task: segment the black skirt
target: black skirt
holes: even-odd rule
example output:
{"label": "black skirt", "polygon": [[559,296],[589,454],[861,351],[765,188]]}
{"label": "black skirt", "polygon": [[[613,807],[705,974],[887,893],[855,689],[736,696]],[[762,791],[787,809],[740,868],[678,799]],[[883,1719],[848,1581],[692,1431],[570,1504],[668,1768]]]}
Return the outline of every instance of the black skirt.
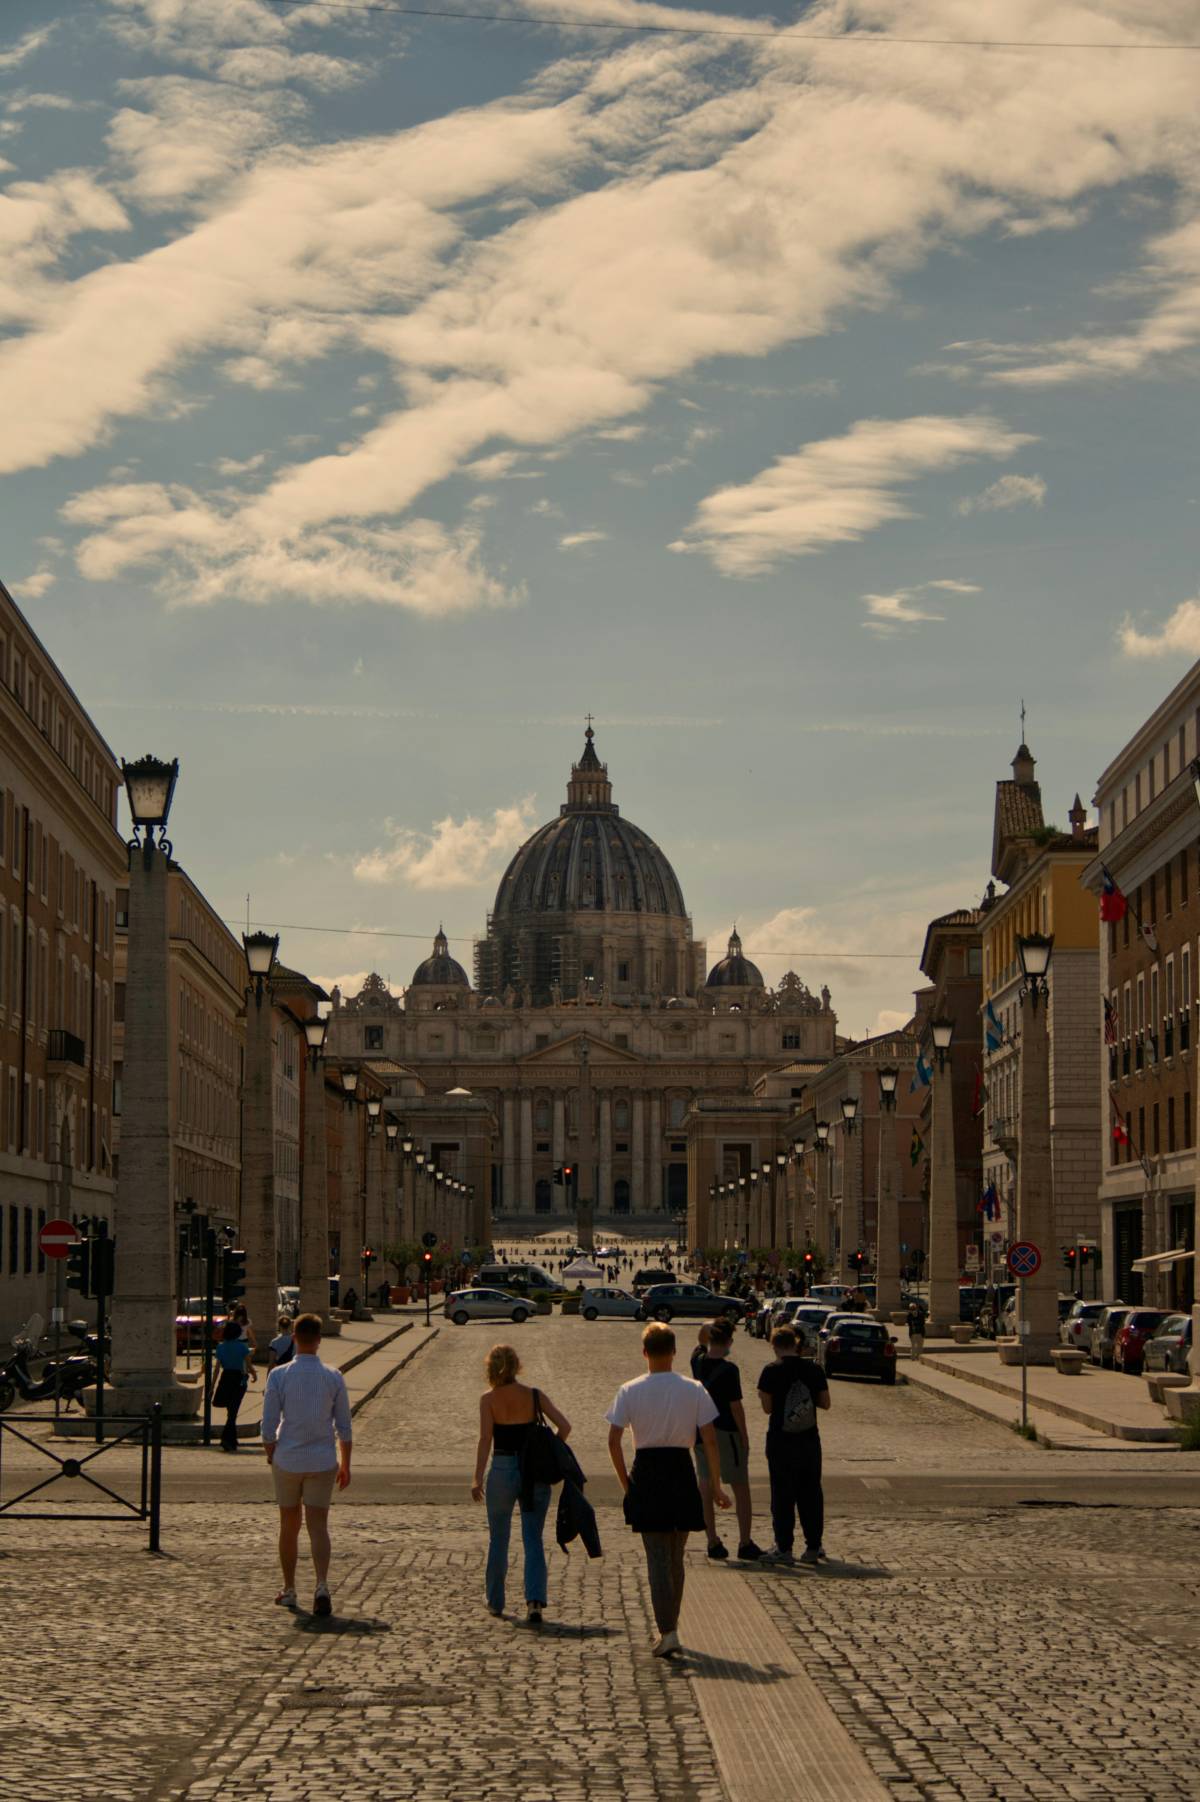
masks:
{"label": "black skirt", "polygon": [[243,1396],[248,1385],[248,1379],[242,1373],[222,1368],[213,1393],[213,1406],[227,1408],[235,1405]]}
{"label": "black skirt", "polygon": [[625,1496],[623,1507],[626,1522],[634,1532],[690,1532],[704,1530],[703,1510],[691,1452],[684,1448],[656,1447],[637,1451],[630,1475],[630,1487]]}

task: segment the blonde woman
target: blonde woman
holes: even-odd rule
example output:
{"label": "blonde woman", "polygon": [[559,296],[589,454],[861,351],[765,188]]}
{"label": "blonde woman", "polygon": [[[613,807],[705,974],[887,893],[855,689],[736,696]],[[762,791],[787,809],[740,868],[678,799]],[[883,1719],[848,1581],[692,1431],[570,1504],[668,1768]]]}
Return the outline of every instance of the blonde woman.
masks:
{"label": "blonde woman", "polygon": [[[512,1513],[521,1493],[521,1455],[530,1431],[541,1413],[553,1424],[562,1440],[570,1436],[570,1422],[547,1397],[519,1381],[520,1359],[513,1347],[499,1343],[488,1352],[484,1368],[489,1387],[480,1400],[480,1430],[471,1495],[476,1504],[486,1501],[489,1541],[485,1586],[489,1614],[503,1617]],[[521,1512],[525,1594],[528,1624],[541,1626],[547,1591],[547,1573],[543,1542],[543,1532],[551,1491],[547,1483],[533,1485],[533,1506]],[[490,1451],[491,1465],[483,1479]]]}

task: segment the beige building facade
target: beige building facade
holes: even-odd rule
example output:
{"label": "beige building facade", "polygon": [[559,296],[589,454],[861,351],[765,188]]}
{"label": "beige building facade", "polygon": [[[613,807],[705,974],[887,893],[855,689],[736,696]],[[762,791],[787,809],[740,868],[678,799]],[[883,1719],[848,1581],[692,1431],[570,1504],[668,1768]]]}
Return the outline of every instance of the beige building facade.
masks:
{"label": "beige building facade", "polygon": [[54,1272],[37,1248],[38,1230],[47,1219],[89,1213],[111,1220],[114,1191],[111,1117],[116,890],[127,868],[127,850],[117,831],[118,762],[7,591],[0,584],[0,1340],[35,1311],[49,1318]]}
{"label": "beige building facade", "polygon": [[[591,1144],[590,1188],[597,1219],[661,1221],[690,1207],[688,1114],[702,1097],[737,1097],[753,1102],[759,1079],[798,1060],[822,1064],[836,1049],[836,1020],[828,990],[815,996],[790,972],[772,992],[733,932],[725,956],[708,971],[704,944],[695,939],[676,874],[650,835],[621,816],[589,726],[581,759],[572,767],[561,812],[520,847],[501,881],[485,935],[475,947],[475,986],[440,932],[401,1000],[375,975],[354,998],[334,994],[329,1036],[330,1056],[384,1057],[405,1068],[427,1098],[459,1091],[481,1100],[496,1123],[487,1176],[476,1179],[480,1209],[509,1222],[573,1218],[572,1193],[554,1182],[555,1170],[578,1160],[580,1144]],[[580,1087],[589,1096],[590,1124],[580,1119]]]}

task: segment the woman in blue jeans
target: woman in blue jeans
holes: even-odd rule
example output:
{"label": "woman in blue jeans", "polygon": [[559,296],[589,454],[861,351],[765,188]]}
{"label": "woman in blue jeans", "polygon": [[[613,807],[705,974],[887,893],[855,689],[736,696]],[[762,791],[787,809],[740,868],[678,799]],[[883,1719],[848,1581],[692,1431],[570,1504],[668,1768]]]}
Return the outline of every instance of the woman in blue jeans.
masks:
{"label": "woman in blue jeans", "polygon": [[[489,1614],[503,1616],[512,1512],[519,1502],[521,1485],[521,1454],[539,1408],[565,1441],[571,1430],[569,1421],[545,1395],[517,1381],[521,1363],[514,1348],[501,1344],[493,1346],[484,1363],[489,1388],[480,1399],[480,1432],[471,1497],[478,1503],[486,1502],[490,1538],[486,1572],[486,1595]],[[528,1624],[540,1627],[546,1602],[547,1572],[543,1543],[543,1531],[551,1493],[549,1484],[534,1485],[532,1510],[521,1510],[525,1594]],[[489,1452],[493,1455],[485,1486],[484,1474]]]}

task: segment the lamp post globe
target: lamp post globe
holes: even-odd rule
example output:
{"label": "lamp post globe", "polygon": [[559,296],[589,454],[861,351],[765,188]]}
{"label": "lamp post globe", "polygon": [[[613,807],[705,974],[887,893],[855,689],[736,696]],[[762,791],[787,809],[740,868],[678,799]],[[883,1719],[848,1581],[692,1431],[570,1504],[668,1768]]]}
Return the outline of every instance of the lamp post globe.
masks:
{"label": "lamp post globe", "polygon": [[401,1150],[406,1158],[410,1157],[413,1153],[414,1143],[412,1136],[406,1132],[401,1141]]}
{"label": "lamp post globe", "polygon": [[320,1055],[325,1043],[327,1028],[326,1020],[315,1016],[305,1020],[303,1027],[307,1047],[314,1060]]}
{"label": "lamp post globe", "polygon": [[358,1075],[355,1069],[343,1068],[341,1072],[341,1082],[344,1095],[351,1101],[355,1096],[358,1086]]}
{"label": "lamp post globe", "polygon": [[147,755],[131,763],[121,760],[121,770],[134,830],[146,830],[152,834],[155,828],[166,829],[180,762],[177,758],[168,763],[151,755]]}
{"label": "lamp post globe", "polygon": [[899,1077],[899,1069],[892,1066],[882,1067],[878,1072],[878,1080],[881,1100],[885,1108],[894,1106]]}
{"label": "lamp post globe", "polygon": [[846,1096],[841,1099],[840,1104],[844,1124],[848,1132],[853,1132],[855,1125],[859,1105],[858,1098],[853,1096]]}

